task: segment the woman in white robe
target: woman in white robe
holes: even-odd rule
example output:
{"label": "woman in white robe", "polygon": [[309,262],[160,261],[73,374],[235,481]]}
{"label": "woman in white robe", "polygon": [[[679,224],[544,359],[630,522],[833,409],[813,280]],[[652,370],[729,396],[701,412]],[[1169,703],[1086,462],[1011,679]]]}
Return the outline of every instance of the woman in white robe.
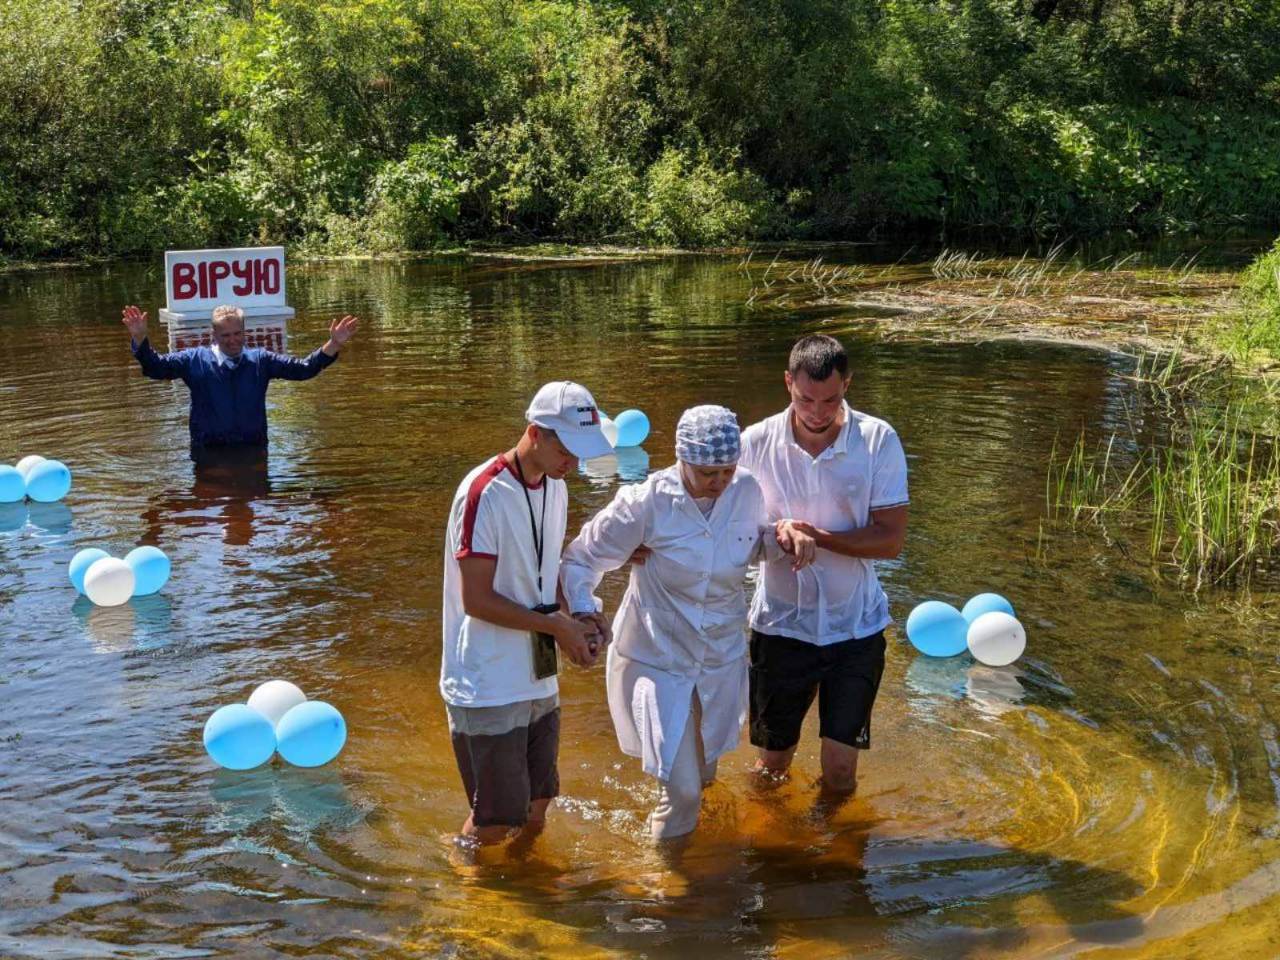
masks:
{"label": "woman in white robe", "polygon": [[720,406],[699,406],[684,412],[677,427],[677,464],[652,474],[643,483],[621,487],[611,504],[588,522],[562,556],[561,582],[572,613],[595,613],[600,607],[594,592],[605,572],[624,566],[641,545],[651,551],[643,564],[632,564],[628,586],[613,622],[614,639],[607,656],[607,697],[621,750],[641,760],[644,771],[660,780],[660,799],[648,822],[655,840],[688,834],[696,827],[703,787],[714,778],[717,759],[737,745],[747,712],[748,690],[746,568],[766,554],[793,553],[799,566],[813,561],[814,542],[784,521],[769,525],[762,490],[747,472],[737,470],[739,430],[734,413]]}

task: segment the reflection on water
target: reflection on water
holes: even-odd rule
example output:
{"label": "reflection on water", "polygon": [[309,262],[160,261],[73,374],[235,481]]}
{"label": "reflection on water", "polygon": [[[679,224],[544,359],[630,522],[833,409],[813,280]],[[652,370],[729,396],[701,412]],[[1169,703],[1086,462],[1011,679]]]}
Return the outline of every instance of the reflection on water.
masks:
{"label": "reflection on water", "polygon": [[[586,477],[596,486],[606,489],[611,488],[615,479],[625,483],[633,483],[642,482],[650,473],[650,461],[648,452],[643,447],[619,448],[612,454],[580,462],[580,473]],[[669,460],[674,461],[673,455]]]}
{"label": "reflection on water", "polygon": [[[271,386],[272,455],[193,465],[187,456],[187,388],[141,378],[117,323],[121,303],[160,299],[163,284],[147,266],[0,275],[0,461],[55,452],[77,475],[63,503],[0,505],[0,693],[9,725],[0,730],[0,809],[21,813],[0,819],[0,955],[47,957],[243,955],[248,941],[264,956],[475,956],[826,957],[1271,955],[1280,878],[1280,679],[1264,594],[1249,609],[1178,593],[1102,544],[1041,526],[1044,462],[1058,437],[1136,422],[1144,438],[1161,436],[1161,411],[1133,393],[1123,359],[1038,345],[883,343],[873,315],[829,304],[813,315],[749,310],[750,283],[732,258],[684,257],[618,265],[497,261],[297,265],[290,272],[294,349],[321,344],[331,316],[358,312],[369,321],[335,367],[310,384]],[[782,365],[797,334],[836,331],[851,348],[854,405],[891,421],[902,436],[911,467],[912,517],[906,553],[881,571],[898,619],[925,596],[958,602],[984,588],[1009,596],[1028,625],[1028,655],[1008,668],[921,657],[894,635],[857,796],[832,808],[817,802],[817,734],[807,725],[791,781],[759,784],[746,745],[723,759],[698,831],[686,844],[656,850],[642,830],[654,784],[618,752],[598,669],[563,672],[562,796],[542,838],[467,860],[450,841],[465,807],[438,692],[441,531],[458,478],[512,443],[536,385],[569,376],[590,386],[607,409],[643,408],[654,426],[646,446],[588,463],[569,481],[572,531],[626,484],[670,463],[675,418],[695,402],[725,403],[748,424],[783,405]],[[343,710],[350,736],[340,760],[315,772],[274,763],[243,775],[213,769],[199,738],[208,714],[278,677]],[[74,597],[65,566],[77,549],[100,544],[118,554],[146,542],[170,555],[174,576],[161,594],[102,609]],[[606,577],[600,594],[612,610],[626,582],[624,571]]]}
{"label": "reflection on water", "polygon": [[49,536],[59,536],[69,533],[72,527],[73,517],[70,509],[66,503],[61,501],[51,503],[31,502],[27,503],[27,520],[39,533]]}
{"label": "reflection on water", "polygon": [[1017,666],[993,667],[976,664],[967,671],[965,686],[965,697],[981,712],[991,717],[997,717],[1016,707],[1026,695],[1026,690],[1018,678],[1024,674]]}
{"label": "reflection on water", "polygon": [[368,813],[353,798],[335,767],[312,769],[297,768],[276,760],[255,770],[240,772],[217,770],[211,774],[209,793],[214,809],[207,828],[214,834],[249,835],[258,827],[268,834],[276,824],[296,843],[311,844],[326,831],[350,829],[364,820]]}
{"label": "reflection on water", "polygon": [[255,501],[266,499],[271,493],[268,452],[263,447],[205,449],[193,466],[193,481],[188,492],[167,492],[152,499],[143,515],[147,528],[147,542],[156,542],[163,538],[167,524],[204,526],[211,516],[221,525],[223,542],[228,546],[249,547],[253,538]]}
{"label": "reflection on water", "polygon": [[977,662],[967,654],[949,658],[939,658],[915,654],[905,674],[905,684],[916,710],[923,716],[935,701],[965,701],[981,714],[994,718],[1016,707],[1028,694],[1020,678],[1027,676],[1018,664],[1001,667],[990,667]]}
{"label": "reflection on water", "polygon": [[28,510],[25,502],[11,503],[0,504],[0,533],[9,533],[23,529],[28,521]]}
{"label": "reflection on water", "polygon": [[162,593],[131,598],[127,603],[112,607],[95,606],[86,596],[79,595],[71,609],[82,625],[94,651],[98,653],[119,653],[131,650],[149,650],[163,646],[172,640],[172,606],[170,598]]}

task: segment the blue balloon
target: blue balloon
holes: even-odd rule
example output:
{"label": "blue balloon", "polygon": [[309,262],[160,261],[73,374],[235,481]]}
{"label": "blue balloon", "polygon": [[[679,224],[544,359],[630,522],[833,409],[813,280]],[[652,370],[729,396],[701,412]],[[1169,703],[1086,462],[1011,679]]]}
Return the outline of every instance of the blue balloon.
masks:
{"label": "blue balloon", "polygon": [[258,766],[270,759],[276,747],[275,733],[269,720],[245,704],[232,704],[220,708],[211,715],[204,727],[203,742],[210,757],[220,766],[234,770],[247,770]]}
{"label": "blue balloon", "polygon": [[1015,616],[1014,608],[1008,600],[996,593],[982,593],[971,598],[962,609],[962,614],[967,623],[971,624],[980,616],[986,613],[996,611],[1007,613],[1011,616]]}
{"label": "blue balloon", "polygon": [[23,500],[26,495],[26,483],[21,473],[14,467],[7,465],[0,465],[0,503],[14,503]]}
{"label": "blue balloon", "polygon": [[77,552],[69,563],[68,572],[70,581],[78,593],[83,594],[85,576],[89,568],[96,560],[109,557],[108,552],[99,548],[86,548]]}
{"label": "blue balloon", "polygon": [[136,582],[133,596],[144,596],[156,593],[166,584],[170,576],[171,564],[166,554],[155,546],[143,546],[134,549],[125,556],[124,560],[134,571]]}
{"label": "blue balloon", "polygon": [[952,606],[940,601],[926,601],[916,606],[909,615],[906,626],[908,640],[923,654],[938,657],[952,657],[967,650],[967,636],[968,624],[961,613]]}
{"label": "blue balloon", "polygon": [[619,448],[637,447],[641,445],[648,436],[650,431],[650,423],[646,415],[638,409],[628,409],[621,412],[614,421],[618,429],[618,440],[615,446]]}
{"label": "blue balloon", "polygon": [[299,767],[317,767],[329,762],[338,755],[346,741],[347,733],[345,721],[337,709],[321,701],[310,700],[296,705],[286,712],[276,726],[277,748],[284,759]]}
{"label": "blue balloon", "polygon": [[54,460],[46,460],[33,467],[27,476],[26,484],[27,496],[38,502],[51,503],[61,500],[71,488],[71,472],[62,462]]}

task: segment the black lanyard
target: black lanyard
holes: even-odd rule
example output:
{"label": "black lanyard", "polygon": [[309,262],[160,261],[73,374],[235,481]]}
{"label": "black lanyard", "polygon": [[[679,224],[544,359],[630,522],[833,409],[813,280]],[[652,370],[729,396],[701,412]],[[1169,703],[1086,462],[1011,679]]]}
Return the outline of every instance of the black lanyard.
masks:
{"label": "black lanyard", "polygon": [[[528,486],[525,479],[518,455],[513,453],[514,465],[522,486],[528,509],[532,535],[536,553],[538,590],[539,603],[543,602],[542,560],[545,537],[539,535],[539,523],[535,523],[531,499]],[[545,534],[545,512],[547,496],[546,478],[544,474],[542,488],[542,498],[540,524]]]}

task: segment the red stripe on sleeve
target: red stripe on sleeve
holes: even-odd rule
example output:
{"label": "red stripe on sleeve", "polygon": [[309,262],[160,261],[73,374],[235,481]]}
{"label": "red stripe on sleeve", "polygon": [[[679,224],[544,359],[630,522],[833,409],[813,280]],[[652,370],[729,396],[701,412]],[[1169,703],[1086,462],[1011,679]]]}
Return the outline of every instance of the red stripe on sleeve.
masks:
{"label": "red stripe on sleeve", "polygon": [[495,554],[472,551],[472,545],[475,522],[481,497],[488,483],[501,473],[507,467],[504,458],[499,456],[472,481],[467,493],[463,519],[463,525],[459,548],[455,554],[455,558],[460,560],[469,557],[478,557],[490,559],[497,559]]}

